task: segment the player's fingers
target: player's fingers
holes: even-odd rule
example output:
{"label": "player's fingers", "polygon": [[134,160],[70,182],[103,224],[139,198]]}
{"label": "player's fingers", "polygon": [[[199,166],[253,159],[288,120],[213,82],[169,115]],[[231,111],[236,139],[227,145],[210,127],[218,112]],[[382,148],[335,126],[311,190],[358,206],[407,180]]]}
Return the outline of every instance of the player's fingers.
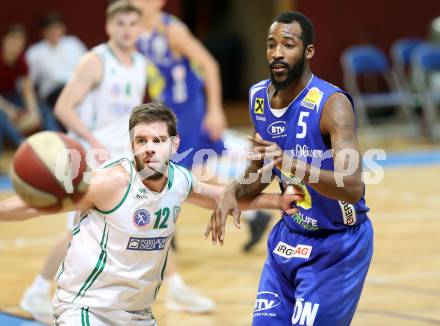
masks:
{"label": "player's fingers", "polygon": [[225,229],[227,217],[229,214],[229,212],[223,211],[221,211],[220,214],[220,225],[218,236],[219,241],[220,245],[223,245],[223,241],[225,236]]}
{"label": "player's fingers", "polygon": [[262,145],[269,146],[275,143],[269,141],[263,140],[259,134],[257,132],[254,137],[251,136],[247,136],[248,140],[250,140],[252,143]]}
{"label": "player's fingers", "polygon": [[214,232],[213,227],[213,219],[211,215],[211,218],[209,222],[205,231],[205,235],[204,233],[205,239],[207,239],[207,238],[211,232]]}
{"label": "player's fingers", "polygon": [[215,222],[215,218],[212,218],[213,227],[213,231],[211,233],[211,240],[213,245],[216,245],[217,241],[216,242],[217,236],[217,232]]}
{"label": "player's fingers", "polygon": [[279,157],[277,158],[265,165],[256,172],[261,173],[267,172],[265,171],[271,170],[276,166],[282,162],[282,157]]}
{"label": "player's fingers", "polygon": [[235,227],[239,229],[241,228],[240,221],[241,211],[237,209],[235,209],[232,213]]}
{"label": "player's fingers", "polygon": [[217,208],[214,210],[213,217],[213,228],[214,232],[212,234],[212,241],[215,246],[217,244],[217,240],[219,236],[220,230],[220,210],[221,209]]}
{"label": "player's fingers", "polygon": [[293,215],[297,213],[299,209],[300,208],[295,207],[293,208],[291,208],[284,210],[285,213],[289,215]]}

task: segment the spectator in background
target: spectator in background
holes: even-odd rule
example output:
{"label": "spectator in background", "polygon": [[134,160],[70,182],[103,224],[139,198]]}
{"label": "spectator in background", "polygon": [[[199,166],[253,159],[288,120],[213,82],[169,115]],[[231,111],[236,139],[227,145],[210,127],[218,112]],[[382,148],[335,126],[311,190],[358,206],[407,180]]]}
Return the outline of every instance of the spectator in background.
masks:
{"label": "spectator in background", "polygon": [[53,108],[58,97],[66,83],[70,79],[77,64],[82,56],[87,50],[85,46],[76,36],[65,36],[65,24],[58,13],[53,12],[48,14],[43,18],[41,23],[43,39],[30,47],[26,53],[26,58],[30,68],[30,75],[33,81],[38,87],[39,97]]}
{"label": "spectator in background", "polygon": [[29,134],[37,130],[42,127],[52,130],[58,129],[55,119],[44,106],[39,106],[35,94],[31,80],[28,74],[28,67],[23,56],[23,52],[26,42],[26,33],[24,27],[19,24],[11,24],[2,38],[0,56],[0,146],[3,145],[3,137],[6,136],[14,145],[18,146],[23,139],[23,134]]}

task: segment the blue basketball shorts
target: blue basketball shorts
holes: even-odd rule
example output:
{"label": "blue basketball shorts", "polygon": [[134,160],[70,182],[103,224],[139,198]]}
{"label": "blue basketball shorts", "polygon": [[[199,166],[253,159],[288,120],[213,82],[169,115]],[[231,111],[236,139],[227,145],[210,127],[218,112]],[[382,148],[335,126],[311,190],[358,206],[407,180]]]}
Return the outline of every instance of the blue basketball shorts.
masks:
{"label": "blue basketball shorts", "polygon": [[290,230],[283,219],[278,222],[269,235],[267,258],[262,272],[253,315],[253,326],[276,326],[295,325],[338,326],[349,325],[352,319],[361,294],[366,275],[371,261],[373,249],[373,232],[371,223],[368,219],[361,224],[336,233],[330,233],[319,237],[301,234]]}

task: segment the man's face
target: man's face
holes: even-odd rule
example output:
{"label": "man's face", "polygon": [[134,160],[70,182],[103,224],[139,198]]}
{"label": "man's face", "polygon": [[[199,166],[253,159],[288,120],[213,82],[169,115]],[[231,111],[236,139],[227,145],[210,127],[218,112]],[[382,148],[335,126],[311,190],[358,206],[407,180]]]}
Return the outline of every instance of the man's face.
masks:
{"label": "man's face", "polygon": [[23,33],[15,32],[9,34],[4,37],[2,47],[3,45],[3,50],[6,55],[11,58],[15,58],[16,59],[23,51],[25,46],[26,40],[26,38]]}
{"label": "man's face", "polygon": [[289,85],[291,82],[300,78],[304,70],[306,57],[305,54],[304,44],[301,38],[302,33],[300,25],[295,22],[288,24],[278,22],[274,22],[269,29],[267,43],[267,60],[271,75],[272,84],[274,85],[276,89],[282,89]]}
{"label": "man's face", "polygon": [[56,45],[61,39],[64,35],[65,33],[65,29],[64,24],[60,23],[55,23],[43,29],[43,37],[50,43]]}
{"label": "man's face", "polygon": [[153,180],[159,179],[166,174],[171,156],[176,153],[179,141],[178,137],[170,137],[168,132],[167,123],[160,121],[156,122],[148,123],[141,123],[136,125],[131,132],[133,133],[132,139],[132,148],[135,156],[136,166],[142,177],[146,179]]}
{"label": "man's face", "polygon": [[140,16],[135,12],[126,12],[128,13],[121,12],[112,17],[107,23],[107,32],[111,40],[116,43],[116,45],[122,49],[133,49],[140,32]]}

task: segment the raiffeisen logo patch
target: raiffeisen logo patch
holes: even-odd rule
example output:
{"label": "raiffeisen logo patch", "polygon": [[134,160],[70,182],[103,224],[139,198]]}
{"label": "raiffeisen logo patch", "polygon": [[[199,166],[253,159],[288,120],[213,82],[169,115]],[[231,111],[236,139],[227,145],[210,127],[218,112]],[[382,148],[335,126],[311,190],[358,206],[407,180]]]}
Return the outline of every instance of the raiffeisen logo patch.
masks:
{"label": "raiffeisen logo patch", "polygon": [[257,298],[255,303],[254,312],[254,313],[263,311],[271,309],[277,306],[281,303],[281,300],[278,294],[271,292],[267,291],[257,292]]}
{"label": "raiffeisen logo patch", "polygon": [[286,136],[287,124],[285,121],[276,121],[269,125],[269,126],[267,129],[268,134],[269,134],[272,136],[276,136],[281,137]]}

